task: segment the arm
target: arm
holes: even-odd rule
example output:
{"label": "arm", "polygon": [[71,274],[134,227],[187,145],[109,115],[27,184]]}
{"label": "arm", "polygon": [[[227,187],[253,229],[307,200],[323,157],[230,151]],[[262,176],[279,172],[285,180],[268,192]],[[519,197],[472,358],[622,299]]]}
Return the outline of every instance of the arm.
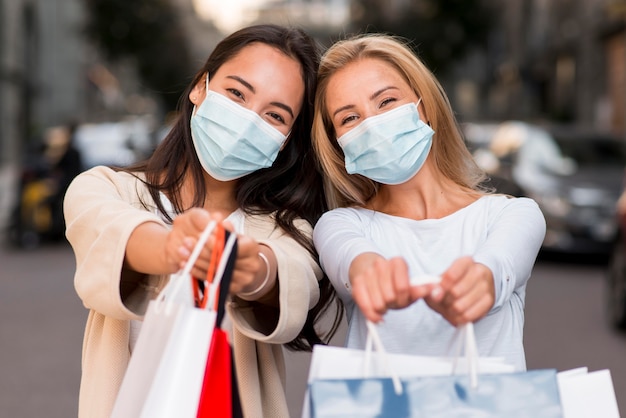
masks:
{"label": "arm", "polygon": [[[269,217],[254,216],[246,219],[245,231],[247,236],[257,242],[262,251],[270,250],[276,262],[276,282],[266,295],[276,292],[275,303],[257,300],[248,300],[235,295],[227,307],[236,327],[247,337],[264,342],[278,344],[290,342],[297,336],[304,325],[308,312],[319,301],[319,289],[318,282],[322,277],[322,272],[315,259],[308,251],[280,229],[275,227],[274,221]],[[297,226],[310,237],[311,227],[304,221],[300,221]],[[255,253],[256,264],[263,263]],[[256,280],[264,273],[260,272]],[[254,289],[252,285],[248,287]]]}
{"label": "arm", "polygon": [[[97,167],[78,176],[68,189],[64,203],[64,208],[67,225],[67,237],[74,250],[76,258],[75,289],[86,307],[117,319],[136,319],[143,315],[149,301],[154,298],[164,283],[166,276],[177,271],[183,267],[192,250],[199,235],[213,216],[200,209],[193,209],[176,217],[170,229],[156,213],[152,200],[141,183],[130,174],[117,172],[105,167]],[[211,243],[211,238],[191,271],[197,277],[204,277],[209,263]]]}
{"label": "arm", "polygon": [[314,242],[319,253],[322,265],[333,285],[345,304],[356,303],[366,318],[375,322],[380,321],[384,313],[389,309],[399,309],[408,306],[431,292],[435,285],[411,286],[406,261],[400,257],[385,258],[376,244],[363,234],[363,226],[360,222],[356,213],[349,210],[334,210],[324,215],[316,225],[314,233]]}
{"label": "arm", "polygon": [[76,258],[75,289],[86,307],[115,318],[122,319],[139,318],[142,312],[130,308],[125,304],[126,298],[141,299],[141,294],[149,297],[150,287],[159,285],[156,281],[147,282],[145,275],[136,273],[124,265],[127,244],[133,231],[140,225],[148,224],[160,228],[165,228],[164,224],[156,214],[142,208],[137,195],[136,182],[130,175],[115,172],[105,167],[97,167],[76,177],[68,189],[64,202],[64,210],[67,227],[66,235],[73,248]]}
{"label": "arm", "polygon": [[[125,267],[140,274],[167,275],[174,273],[184,267],[196,244],[198,238],[211,220],[218,222],[222,221],[222,216],[218,214],[212,214],[200,208],[193,208],[175,217],[171,228],[152,222],[148,222],[138,225],[132,232],[126,245],[125,260]],[[214,241],[214,235],[211,235],[190,272],[195,277],[205,277],[210,261],[212,248]]]}
{"label": "arm", "polygon": [[441,292],[426,298],[427,303],[454,325],[477,321],[488,313],[496,311],[508,301],[516,289],[526,285],[529,278],[545,234],[545,221],[541,212],[535,202],[528,198],[509,199],[502,209],[495,214],[486,234],[486,239],[472,257],[463,257],[457,260],[442,275]]}
{"label": "arm", "polygon": [[473,256],[474,261],[487,266],[493,275],[495,290],[495,301],[492,309],[496,310],[509,300],[516,289],[527,284],[546,233],[546,224],[542,212],[533,200],[526,198],[508,199],[507,205],[495,216],[485,242]]}
{"label": "arm", "polygon": [[[278,261],[276,255],[270,246],[259,243],[256,239],[246,235],[238,235],[238,242],[237,257],[231,283],[230,292],[247,301],[254,301],[275,307],[279,306],[278,277]],[[232,226],[226,223],[226,225],[232,232]]]}

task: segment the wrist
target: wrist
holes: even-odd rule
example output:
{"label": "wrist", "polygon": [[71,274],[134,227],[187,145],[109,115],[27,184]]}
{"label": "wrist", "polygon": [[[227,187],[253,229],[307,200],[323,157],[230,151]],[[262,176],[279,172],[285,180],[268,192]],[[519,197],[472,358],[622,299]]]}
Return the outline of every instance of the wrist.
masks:
{"label": "wrist", "polygon": [[261,260],[265,272],[263,277],[258,285],[252,290],[238,293],[238,296],[246,300],[255,300],[267,293],[268,287],[270,281],[271,271],[271,266],[269,260],[267,256],[261,252],[258,252],[258,256]]}

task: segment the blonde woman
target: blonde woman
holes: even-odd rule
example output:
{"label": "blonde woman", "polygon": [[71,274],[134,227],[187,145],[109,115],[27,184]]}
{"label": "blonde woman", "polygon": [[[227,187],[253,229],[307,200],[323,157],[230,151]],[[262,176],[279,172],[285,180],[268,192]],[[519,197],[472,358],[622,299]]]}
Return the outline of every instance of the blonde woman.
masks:
{"label": "blonde woman", "polygon": [[[324,214],[314,229],[314,243],[320,255],[321,264],[347,308],[349,321],[346,346],[363,348],[366,340],[366,319],[381,323],[380,334],[390,352],[428,355],[444,355],[457,325],[474,322],[480,355],[501,356],[521,370],[526,368],[522,341],[525,288],[545,233],[545,221],[535,202],[530,199],[490,194],[479,187],[484,177],[467,150],[445,93],[434,76],[402,40],[387,35],[365,35],[337,42],[323,55],[318,75],[313,132],[314,147],[324,170],[328,204],[333,210]],[[425,278],[435,283],[418,284]]]}

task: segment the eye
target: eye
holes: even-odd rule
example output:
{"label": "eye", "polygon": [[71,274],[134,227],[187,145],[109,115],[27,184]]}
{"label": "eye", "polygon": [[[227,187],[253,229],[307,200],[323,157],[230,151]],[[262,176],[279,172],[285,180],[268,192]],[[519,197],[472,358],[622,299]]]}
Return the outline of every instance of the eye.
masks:
{"label": "eye", "polygon": [[286,124],[285,118],[281,115],[275,112],[268,112],[267,114],[268,116],[281,124]]}
{"label": "eye", "polygon": [[392,98],[387,98],[383,100],[382,100],[379,106],[379,108],[382,108],[393,102],[394,102],[398,99]]}
{"label": "eye", "polygon": [[354,121],[358,120],[358,116],[356,115],[350,115],[346,117],[341,119],[340,124],[340,126],[344,126]]}
{"label": "eye", "polygon": [[239,90],[233,88],[229,88],[227,89],[226,89],[231,95],[242,101],[245,101],[245,97],[244,96]]}

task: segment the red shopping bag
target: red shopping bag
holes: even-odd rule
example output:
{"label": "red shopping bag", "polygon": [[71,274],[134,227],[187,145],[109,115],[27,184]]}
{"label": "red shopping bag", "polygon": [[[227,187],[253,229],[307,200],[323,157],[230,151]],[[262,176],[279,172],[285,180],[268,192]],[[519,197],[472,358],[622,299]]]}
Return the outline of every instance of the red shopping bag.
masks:
{"label": "red shopping bag", "polygon": [[234,398],[233,393],[238,398],[236,390],[232,358],[230,345],[228,341],[228,336],[223,330],[216,328],[213,334],[210,350],[208,356],[201,396],[198,408],[198,418],[219,417],[223,417],[227,418],[234,417],[233,410],[238,408],[234,404]]}
{"label": "red shopping bag", "polygon": [[[214,303],[217,314],[216,322],[207,358],[203,383],[197,414],[198,418],[218,417],[222,418],[236,418],[243,417],[240,401],[231,347],[229,342],[227,333],[220,327],[225,313],[225,304],[236,257],[236,248],[233,248],[229,255],[219,288],[219,297]],[[213,273],[210,268],[207,277],[212,277]],[[204,300],[202,304],[213,303],[213,301]],[[210,283],[204,283],[204,286],[210,286]],[[218,235],[219,242],[223,239]]]}

